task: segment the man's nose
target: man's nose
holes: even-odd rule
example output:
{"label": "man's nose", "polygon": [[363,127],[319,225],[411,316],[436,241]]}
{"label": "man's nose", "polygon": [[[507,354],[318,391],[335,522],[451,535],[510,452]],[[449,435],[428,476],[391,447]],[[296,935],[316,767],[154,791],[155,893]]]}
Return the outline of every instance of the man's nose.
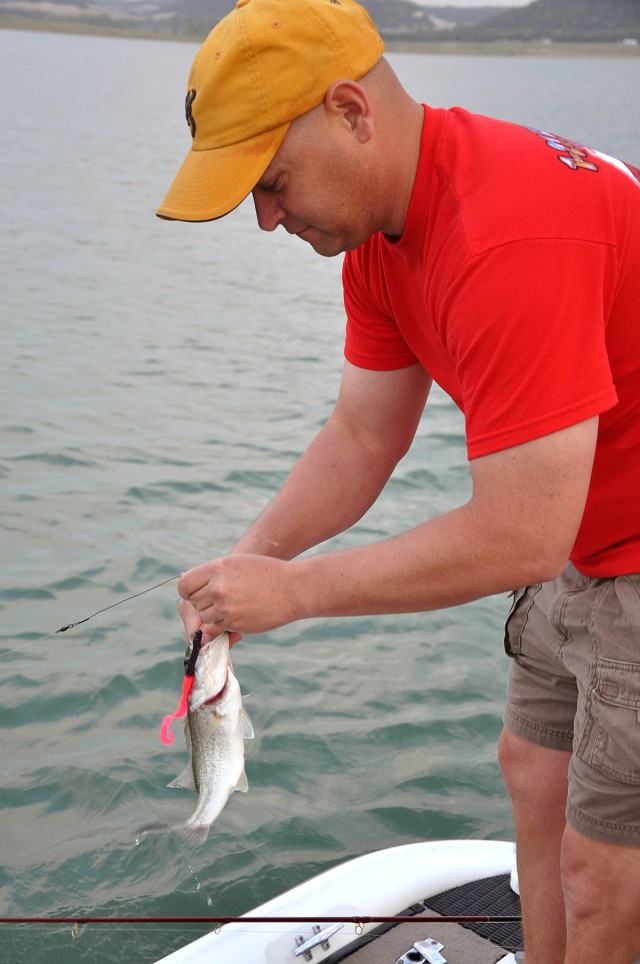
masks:
{"label": "man's nose", "polygon": [[281,207],[275,194],[257,188],[252,192],[259,228],[265,231],[274,231],[284,218],[285,214]]}

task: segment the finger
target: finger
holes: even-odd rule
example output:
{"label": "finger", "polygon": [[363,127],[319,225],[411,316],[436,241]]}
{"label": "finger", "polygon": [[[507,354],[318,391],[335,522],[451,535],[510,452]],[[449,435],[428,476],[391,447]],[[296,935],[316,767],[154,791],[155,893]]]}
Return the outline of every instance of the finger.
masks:
{"label": "finger", "polygon": [[216,636],[223,632],[227,632],[231,637],[231,634],[239,634],[223,617],[209,621],[203,621],[203,631]]}
{"label": "finger", "polygon": [[214,639],[221,634],[219,630],[212,634],[207,630],[206,626],[201,624],[202,631],[202,635],[201,644],[203,645],[210,642]]}
{"label": "finger", "polygon": [[202,621],[198,613],[188,601],[181,600],[178,605],[178,609],[183,621],[184,625],[185,638],[187,642],[190,642],[195,632],[200,628]]}
{"label": "finger", "polygon": [[189,587],[189,573],[182,573],[179,578],[177,586],[178,592],[182,599],[187,599],[190,594]]}
{"label": "finger", "polygon": [[203,632],[202,643],[208,642],[218,636],[223,632],[226,632],[229,638],[229,646],[231,647],[237,643],[243,638],[243,634],[237,630],[225,629],[219,624],[203,624],[202,628]]}
{"label": "finger", "polygon": [[184,599],[188,599],[195,593],[206,585],[208,580],[205,570],[205,566],[201,565],[181,574],[178,581],[178,593]]}

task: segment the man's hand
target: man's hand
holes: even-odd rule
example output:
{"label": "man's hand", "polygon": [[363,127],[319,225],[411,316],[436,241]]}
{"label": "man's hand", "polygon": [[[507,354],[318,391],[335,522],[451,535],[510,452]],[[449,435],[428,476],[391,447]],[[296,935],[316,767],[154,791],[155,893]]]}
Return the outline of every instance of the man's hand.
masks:
{"label": "man's hand", "polygon": [[289,563],[281,560],[259,555],[237,553],[216,559],[194,568],[182,574],[178,583],[178,590],[182,598],[180,609],[187,635],[204,626],[204,640],[225,631],[230,633],[230,642],[237,642],[243,633],[260,633],[286,624],[299,618],[290,594]]}
{"label": "man's hand", "polygon": [[[178,606],[178,609],[184,623],[185,641],[190,642],[193,638],[195,632],[202,628],[203,633],[201,642],[204,644],[209,642],[220,634],[221,630],[217,630],[213,633],[209,632],[203,624],[197,611],[187,600],[181,599]],[[231,647],[242,638],[242,633],[229,632],[229,643]]]}

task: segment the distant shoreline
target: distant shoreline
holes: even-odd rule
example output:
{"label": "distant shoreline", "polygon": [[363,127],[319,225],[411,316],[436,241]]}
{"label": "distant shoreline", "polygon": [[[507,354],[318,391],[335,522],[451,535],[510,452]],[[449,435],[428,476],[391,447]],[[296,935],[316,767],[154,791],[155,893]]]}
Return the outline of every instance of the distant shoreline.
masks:
{"label": "distant shoreline", "polygon": [[[536,41],[453,42],[449,41],[431,42],[404,40],[389,40],[384,43],[388,52],[410,52],[440,55],[469,56],[556,57],[611,58],[640,58],[640,45],[626,45],[622,43],[609,43],[581,42],[569,43]],[[107,36],[137,39],[201,43],[205,35],[173,34],[120,26],[106,22],[96,23],[61,21],[54,18],[30,18],[0,13],[0,29],[98,36]]]}
{"label": "distant shoreline", "polygon": [[517,41],[501,40],[488,42],[451,42],[447,41],[433,42],[390,41],[385,44],[387,51],[412,52],[434,54],[488,56],[578,57],[593,58],[640,58],[640,45],[625,45],[621,43],[600,42],[580,42],[570,43],[539,41]]}

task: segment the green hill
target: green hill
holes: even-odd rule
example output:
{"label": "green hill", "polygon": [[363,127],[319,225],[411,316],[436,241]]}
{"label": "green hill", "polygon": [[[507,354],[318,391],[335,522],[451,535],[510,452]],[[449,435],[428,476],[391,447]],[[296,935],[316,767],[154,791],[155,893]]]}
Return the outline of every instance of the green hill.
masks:
{"label": "green hill", "polygon": [[640,0],[536,0],[525,7],[505,11],[471,26],[460,27],[452,32],[451,37],[460,40],[486,41],[503,40],[531,40],[550,39],[554,41],[572,42],[581,41],[615,42],[630,38],[640,41]]}
{"label": "green hill", "polygon": [[[480,43],[503,41],[607,42],[636,41],[640,46],[640,0],[535,0],[525,7],[506,9],[489,5],[485,7],[423,6],[409,0],[363,0],[386,41]],[[203,39],[212,27],[234,7],[236,0],[104,0],[0,0],[0,27],[29,27],[72,31],[122,33]]]}

